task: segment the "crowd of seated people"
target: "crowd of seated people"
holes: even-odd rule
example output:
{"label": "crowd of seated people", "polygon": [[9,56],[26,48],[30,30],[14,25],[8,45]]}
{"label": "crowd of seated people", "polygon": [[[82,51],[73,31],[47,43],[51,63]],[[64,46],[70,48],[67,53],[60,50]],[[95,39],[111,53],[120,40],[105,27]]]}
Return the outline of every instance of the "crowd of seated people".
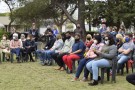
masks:
{"label": "crowd of seated people", "polygon": [[[112,63],[112,59],[116,56],[118,60],[117,65],[118,65],[117,70],[117,74],[123,67],[124,69],[124,63],[125,63],[130,59],[131,55],[131,54],[134,50],[134,46],[132,34],[117,33],[113,34],[111,33],[115,31],[109,32],[107,31],[102,34],[98,33],[94,33],[93,35],[88,34],[86,37],[86,41],[84,43],[79,33],[75,33],[75,34],[76,35],[72,36],[71,32],[68,31],[64,34],[66,35],[65,40],[64,42],[63,40],[63,46],[62,43],[59,47],[62,49],[52,49],[55,45],[58,46],[56,43],[58,43],[58,35],[55,37],[54,37],[56,41],[53,42],[54,45],[50,45],[47,47],[51,47],[48,49],[40,50],[40,55],[39,55],[42,62],[44,62],[44,66],[46,60],[53,60],[58,64],[58,68],[54,69],[57,70],[64,71],[66,70],[66,66],[69,70],[68,74],[72,73],[72,62],[77,60],[78,62],[79,60],[78,66],[76,71],[75,76],[72,81],[78,81],[81,73],[83,70],[84,68],[84,75],[82,80],[80,81],[87,81],[89,73],[93,74],[92,75],[92,82],[89,83],[89,85],[93,86],[98,84],[98,82],[101,78],[98,74],[98,69],[104,67],[111,67]],[[37,52],[39,52],[38,49]]]}
{"label": "crowd of seated people", "polygon": [[[17,33],[15,33],[12,35],[12,39],[10,41],[7,36],[7,35],[4,34],[2,37],[2,39],[0,43],[0,48],[1,50],[0,55],[1,53],[0,57],[1,56],[0,58],[3,59],[2,57],[6,58],[7,62],[8,61],[14,58],[15,57],[11,58],[11,56],[14,54],[16,54],[16,59],[18,63],[20,63],[22,59],[25,61],[27,56],[27,59],[29,54],[30,60],[30,61],[34,62],[34,60],[32,56],[32,52],[35,51],[36,43],[35,45],[35,40],[33,40],[33,38],[31,34],[28,35],[26,39],[25,40],[25,35],[23,34],[22,33],[19,40],[18,36],[19,37]],[[5,56],[2,56],[4,52]],[[22,56],[23,58],[21,58]]]}
{"label": "crowd of seated people", "polygon": [[[10,53],[15,53],[16,55],[17,62],[20,63],[20,55],[21,53],[23,58],[26,62],[30,57],[30,61],[34,62],[35,61],[33,58],[32,53],[34,50],[37,54],[41,63],[41,65],[45,66],[46,65],[52,65],[52,61],[54,60],[58,66],[59,67],[54,70],[61,71],[65,71],[67,66],[69,70],[68,74],[72,73],[73,69],[72,67],[73,61],[78,61],[78,64],[75,76],[72,81],[78,81],[81,74],[84,69],[84,73],[83,78],[81,81],[87,81],[89,73],[93,74],[92,75],[92,82],[88,83],[90,86],[98,85],[98,83],[101,78],[98,73],[99,72],[99,68],[106,67],[111,67],[112,63],[112,59],[117,56],[117,72],[118,74],[120,70],[124,68],[124,64],[131,58],[134,51],[135,46],[133,41],[134,39],[133,34],[117,33],[114,34],[114,31],[110,32],[106,31],[101,34],[101,33],[87,34],[86,39],[85,41],[82,40],[82,36],[78,33],[75,33],[73,37],[72,34],[69,30],[64,35],[62,34],[58,34],[57,31],[54,35],[54,31],[49,28],[47,32],[46,31],[48,39],[43,49],[37,49],[37,40],[35,28],[34,26],[33,28],[34,31],[31,31],[27,36],[27,37],[23,34],[22,33],[19,40],[18,33],[14,33],[12,37],[12,41],[8,40],[7,36],[4,34],[0,43],[1,53],[5,53],[5,56],[8,61],[10,60]],[[132,81],[128,79],[132,78],[132,76],[127,76],[127,80],[131,83],[132,83]]]}

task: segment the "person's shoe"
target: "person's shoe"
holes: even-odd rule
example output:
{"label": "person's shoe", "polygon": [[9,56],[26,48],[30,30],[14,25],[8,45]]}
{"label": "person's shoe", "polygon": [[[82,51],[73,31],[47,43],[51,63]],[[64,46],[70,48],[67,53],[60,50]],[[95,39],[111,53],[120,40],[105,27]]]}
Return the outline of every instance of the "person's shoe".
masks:
{"label": "person's shoe", "polygon": [[30,60],[33,62],[35,62],[35,60],[33,59]]}
{"label": "person's shoe", "polygon": [[98,81],[102,80],[101,79],[100,75],[99,77],[98,75]]}
{"label": "person's shoe", "polygon": [[63,67],[61,67],[60,71],[64,71],[66,69]]}
{"label": "person's shoe", "polygon": [[98,85],[98,81],[94,80],[90,83],[88,83],[88,85],[93,86]]}
{"label": "person's shoe", "polygon": [[17,62],[17,63],[21,63],[18,56],[17,58],[16,56]]}
{"label": "person's shoe", "polygon": [[79,78],[75,77],[75,78],[70,81],[73,82],[80,80],[79,79]]}
{"label": "person's shoe", "polygon": [[56,68],[55,70],[61,70],[62,67],[58,67],[60,68]]}
{"label": "person's shoe", "polygon": [[48,64],[48,60],[44,60],[44,65],[47,65]]}
{"label": "person's shoe", "polygon": [[49,66],[53,65],[52,64],[52,61],[50,59],[47,64]]}
{"label": "person's shoe", "polygon": [[88,79],[84,77],[82,78],[84,79],[80,80],[80,81],[84,82],[88,81]]}
{"label": "person's shoe", "polygon": [[73,73],[72,70],[70,70],[66,73],[68,74],[72,74]]}

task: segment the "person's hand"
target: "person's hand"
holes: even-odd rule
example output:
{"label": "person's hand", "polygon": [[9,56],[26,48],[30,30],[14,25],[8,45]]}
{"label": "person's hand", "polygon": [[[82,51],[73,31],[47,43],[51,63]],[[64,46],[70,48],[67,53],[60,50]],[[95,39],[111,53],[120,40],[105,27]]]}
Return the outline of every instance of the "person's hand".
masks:
{"label": "person's hand", "polygon": [[99,55],[101,52],[99,51],[94,50],[96,51],[93,52]]}
{"label": "person's hand", "polygon": [[60,54],[62,54],[61,50],[59,53]]}
{"label": "person's hand", "polygon": [[70,55],[74,54],[75,53],[70,53]]}
{"label": "person's hand", "polygon": [[83,58],[87,59],[90,57],[86,56]]}

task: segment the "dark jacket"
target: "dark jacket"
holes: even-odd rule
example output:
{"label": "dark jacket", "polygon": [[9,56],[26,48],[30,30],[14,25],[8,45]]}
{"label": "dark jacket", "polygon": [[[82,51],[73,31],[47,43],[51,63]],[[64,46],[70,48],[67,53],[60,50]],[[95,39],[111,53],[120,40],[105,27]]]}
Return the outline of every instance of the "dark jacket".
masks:
{"label": "dark jacket", "polygon": [[54,44],[55,40],[56,40],[54,36],[49,36],[49,39],[46,44],[44,49],[48,49],[52,48],[52,47]]}
{"label": "dark jacket", "polygon": [[24,48],[27,48],[28,46],[32,47],[36,47],[35,41],[33,40],[26,40],[24,44]]}
{"label": "dark jacket", "polygon": [[35,42],[37,42],[39,37],[39,33],[37,28],[36,30],[30,29],[29,31],[29,35],[30,34],[35,38]]}

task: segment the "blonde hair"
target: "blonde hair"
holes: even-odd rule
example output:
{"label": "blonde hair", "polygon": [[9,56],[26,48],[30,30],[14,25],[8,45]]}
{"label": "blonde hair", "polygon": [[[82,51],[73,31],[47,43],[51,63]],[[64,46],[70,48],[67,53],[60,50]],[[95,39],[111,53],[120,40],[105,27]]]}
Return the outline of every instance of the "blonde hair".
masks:
{"label": "blonde hair", "polygon": [[61,34],[59,34],[55,37],[58,39],[62,39],[62,38]]}
{"label": "blonde hair", "polygon": [[87,34],[86,39],[89,38],[91,38],[92,40],[92,38],[91,34]]}
{"label": "blonde hair", "polygon": [[123,36],[121,34],[117,34],[116,37],[118,39],[120,39],[120,42],[121,40],[124,44],[124,40],[125,41]]}

